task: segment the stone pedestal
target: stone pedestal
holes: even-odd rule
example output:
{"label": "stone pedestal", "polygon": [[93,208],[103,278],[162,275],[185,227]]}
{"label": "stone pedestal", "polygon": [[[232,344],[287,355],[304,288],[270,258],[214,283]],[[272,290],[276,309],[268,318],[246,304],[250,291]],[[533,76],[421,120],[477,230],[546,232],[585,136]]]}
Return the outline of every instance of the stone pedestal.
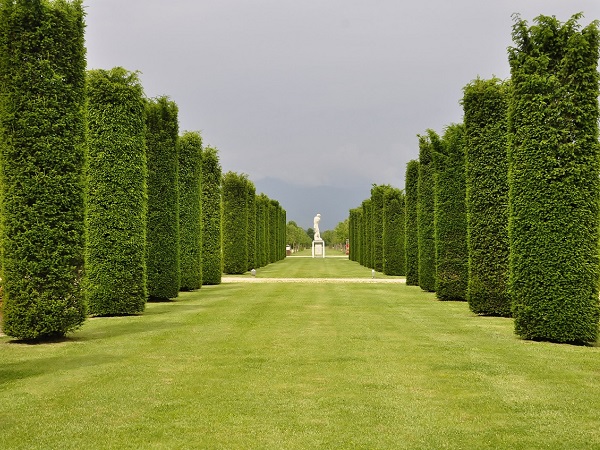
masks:
{"label": "stone pedestal", "polygon": [[325,245],[324,241],[322,239],[318,240],[314,240],[312,243],[312,257],[324,258],[325,256]]}

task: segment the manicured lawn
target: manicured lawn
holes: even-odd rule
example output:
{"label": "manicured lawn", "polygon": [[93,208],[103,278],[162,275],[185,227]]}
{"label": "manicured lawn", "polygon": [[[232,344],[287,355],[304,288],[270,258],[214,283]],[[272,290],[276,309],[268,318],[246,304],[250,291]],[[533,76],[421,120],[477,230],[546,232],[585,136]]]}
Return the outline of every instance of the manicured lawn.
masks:
{"label": "manicured lawn", "polygon": [[[583,449],[600,448],[600,347],[580,347],[519,340],[513,333],[512,319],[482,318],[472,315],[465,303],[435,301],[434,295],[403,284],[343,284],[233,283],[182,294],[176,302],[148,304],[146,314],[133,317],[92,319],[66,341],[34,345],[13,342],[7,337],[0,338],[0,449],[49,449],[117,448],[306,449],[316,448],[414,449]],[[356,263],[338,259],[340,271]],[[274,265],[296,264],[301,260],[288,260]]]}

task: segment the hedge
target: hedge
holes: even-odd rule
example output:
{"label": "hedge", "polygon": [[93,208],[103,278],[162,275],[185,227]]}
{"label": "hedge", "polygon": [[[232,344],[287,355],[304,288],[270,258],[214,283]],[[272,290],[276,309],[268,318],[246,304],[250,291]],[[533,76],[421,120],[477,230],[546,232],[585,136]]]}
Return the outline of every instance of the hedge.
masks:
{"label": "hedge", "polygon": [[465,183],[464,132],[463,125],[454,124],[447,127],[443,136],[442,145],[434,154],[435,176],[435,238],[436,260],[436,296],[442,300],[466,300],[468,267]]}
{"label": "hedge", "polygon": [[349,211],[349,242],[350,246],[349,251],[349,260],[358,262],[360,260],[361,238],[360,228],[362,217],[362,208],[354,208]]}
{"label": "hedge", "polygon": [[419,273],[418,269],[419,265],[418,226],[418,216],[417,212],[418,206],[418,192],[419,164],[419,160],[410,160],[407,164],[405,179],[405,240],[406,284],[419,286]]}
{"label": "hedge", "polygon": [[405,256],[405,201],[404,194],[400,189],[394,188],[390,188],[385,191],[384,198],[383,223],[383,273],[387,275],[405,275],[406,271]]}
{"label": "hedge", "polygon": [[507,316],[511,316],[511,306],[508,291],[508,259],[509,253],[508,230],[508,166],[507,151],[508,145],[507,122],[507,111],[509,100],[509,85],[497,79],[486,80],[476,79],[465,87],[463,101],[466,147],[465,157],[466,175],[466,191],[468,250],[468,276],[467,299],[470,309],[477,314]]}
{"label": "hedge", "polygon": [[203,232],[202,239],[202,281],[203,285],[216,285],[221,283],[222,269],[222,250],[221,235],[222,231],[221,200],[221,185],[222,171],[219,160],[217,148],[207,147],[203,150],[202,157],[202,228]]}
{"label": "hedge", "polygon": [[512,139],[509,154],[509,183],[510,291],[512,298],[516,333],[523,338],[582,343],[596,341],[600,311],[598,284],[600,274],[598,256],[599,229],[600,147],[598,141],[599,97],[599,81],[598,66],[599,40],[598,21],[582,29],[578,22],[582,15],[576,15],[563,24],[554,17],[539,16],[531,27],[518,18],[513,28],[514,47],[509,49],[513,96],[509,114]]}
{"label": "hedge", "polygon": [[86,271],[86,294],[90,314],[104,316],[143,313],[147,299],[146,272],[146,251],[147,177],[144,115],[145,103],[143,89],[136,73],[118,67],[110,70],[94,70],[87,73],[88,129],[86,234],[87,240],[85,259]]}
{"label": "hedge", "polygon": [[269,258],[268,262],[271,263],[278,261],[277,247],[278,231],[279,216],[279,212],[280,206],[278,201],[270,199],[269,207],[268,240],[267,244],[269,249]]}
{"label": "hedge", "polygon": [[148,174],[148,209],[147,232],[147,263],[149,300],[162,301],[177,297],[180,285],[180,255],[178,199],[178,109],[175,103],[163,97],[147,101],[146,116],[147,129],[146,134]]}
{"label": "hedge", "polygon": [[439,138],[436,133],[431,130],[427,130],[427,135],[419,136],[419,177],[417,191],[417,213],[418,229],[419,273],[418,277],[419,281],[419,285],[424,291],[434,292],[436,288],[435,231],[434,222],[435,199],[434,186],[434,168],[432,156],[434,146],[438,146]]}
{"label": "hedge", "polygon": [[247,177],[230,171],[223,175],[222,183],[223,211],[223,272],[229,274],[242,274],[247,271],[248,259],[248,208],[247,210],[248,181]]}
{"label": "hedge", "polygon": [[202,282],[202,142],[201,135],[197,132],[186,132],[180,137],[179,154],[179,219],[180,241],[180,290],[189,291],[201,288]]}
{"label": "hedge", "polygon": [[86,307],[81,285],[84,254],[84,186],[83,181],[85,134],[85,80],[84,15],[82,2],[27,0],[0,2],[0,177],[2,204],[2,274],[4,294],[3,315],[3,332],[21,340],[62,336],[80,327],[86,318]]}
{"label": "hedge", "polygon": [[362,265],[369,268],[373,268],[373,238],[372,202],[370,198],[362,201],[363,213],[363,258]]}
{"label": "hedge", "polygon": [[267,196],[261,193],[260,195],[256,196],[256,231],[257,267],[264,267],[268,262],[268,251],[267,240],[268,228],[267,224],[268,218],[268,210],[269,200]]}
{"label": "hedge", "polygon": [[383,230],[384,226],[383,222],[384,202],[384,198],[386,191],[391,187],[386,185],[374,185],[371,190],[372,220],[372,266],[376,271],[381,272],[383,271],[384,260],[383,251]]}
{"label": "hedge", "polygon": [[247,266],[247,270],[250,270],[256,267],[257,256],[256,237],[256,222],[257,218],[256,203],[256,189],[253,183],[249,180],[247,180],[247,202],[248,220],[247,233],[248,231],[247,240],[248,255]]}

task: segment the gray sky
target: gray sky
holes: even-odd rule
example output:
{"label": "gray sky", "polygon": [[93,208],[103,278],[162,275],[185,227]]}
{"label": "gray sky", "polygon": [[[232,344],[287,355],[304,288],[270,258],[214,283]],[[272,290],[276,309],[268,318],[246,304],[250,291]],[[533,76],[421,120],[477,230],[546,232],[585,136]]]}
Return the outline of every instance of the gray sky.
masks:
{"label": "gray sky", "polygon": [[[319,211],[322,215],[321,230],[330,229],[347,217],[347,211],[369,197],[371,184],[391,184],[403,189],[406,162],[418,157],[417,134],[431,128],[441,133],[447,124],[462,121],[462,87],[478,76],[508,78],[507,47],[511,45],[512,14],[516,12],[531,23],[538,14],[554,15],[563,22],[576,12],[584,11],[583,25],[600,18],[600,0],[346,0],[84,0],[87,16],[86,44],[89,69],[119,66],[139,71],[147,97],[167,95],[179,105],[180,130],[200,130],[205,143],[218,148],[223,169],[246,173],[259,189],[265,185],[265,194],[280,201],[291,219],[304,228],[312,226],[312,217]],[[318,201],[319,191],[332,187],[339,195],[330,202]],[[316,197],[313,204],[305,202],[307,194]]]}

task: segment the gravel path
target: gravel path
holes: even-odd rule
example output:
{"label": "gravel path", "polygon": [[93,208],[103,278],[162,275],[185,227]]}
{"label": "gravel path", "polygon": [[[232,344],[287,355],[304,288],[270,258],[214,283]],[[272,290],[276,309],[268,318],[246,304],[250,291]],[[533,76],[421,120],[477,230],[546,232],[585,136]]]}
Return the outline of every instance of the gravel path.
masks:
{"label": "gravel path", "polygon": [[403,278],[322,278],[271,278],[227,277],[223,276],[221,280],[222,283],[397,283],[404,283],[407,281]]}

